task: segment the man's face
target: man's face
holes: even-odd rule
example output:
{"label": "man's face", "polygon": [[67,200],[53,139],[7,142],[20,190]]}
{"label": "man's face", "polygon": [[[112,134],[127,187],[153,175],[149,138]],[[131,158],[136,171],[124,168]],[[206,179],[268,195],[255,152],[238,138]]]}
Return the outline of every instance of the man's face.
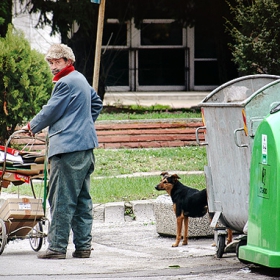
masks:
{"label": "man's face", "polygon": [[61,70],[67,66],[71,65],[71,61],[70,60],[66,60],[63,58],[59,58],[61,59],[52,59],[48,60],[48,61],[52,74],[55,75],[61,71]]}

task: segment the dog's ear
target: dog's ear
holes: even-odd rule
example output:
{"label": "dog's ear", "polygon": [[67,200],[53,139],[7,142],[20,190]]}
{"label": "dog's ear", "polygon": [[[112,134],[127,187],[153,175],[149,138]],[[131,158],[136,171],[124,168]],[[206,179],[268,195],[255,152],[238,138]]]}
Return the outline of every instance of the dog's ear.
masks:
{"label": "dog's ear", "polygon": [[159,175],[164,176],[168,175],[168,172],[163,172]]}
{"label": "dog's ear", "polygon": [[176,174],[174,174],[171,176],[172,178],[175,182],[179,180],[181,178]]}

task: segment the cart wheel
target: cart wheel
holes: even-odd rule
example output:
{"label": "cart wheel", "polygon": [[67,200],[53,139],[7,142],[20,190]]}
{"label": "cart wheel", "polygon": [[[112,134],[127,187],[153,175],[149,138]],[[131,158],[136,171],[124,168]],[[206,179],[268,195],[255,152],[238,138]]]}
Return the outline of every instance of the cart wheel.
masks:
{"label": "cart wheel", "polygon": [[42,222],[38,222],[32,230],[30,231],[29,236],[30,245],[33,250],[37,252],[41,249],[43,242],[43,229]]}
{"label": "cart wheel", "polygon": [[7,244],[6,226],[3,220],[1,218],[0,220],[0,256],[3,253],[5,245]]}
{"label": "cart wheel", "polygon": [[217,258],[222,258],[224,252],[225,246],[225,235],[219,235],[218,237],[216,256],[217,254]]}

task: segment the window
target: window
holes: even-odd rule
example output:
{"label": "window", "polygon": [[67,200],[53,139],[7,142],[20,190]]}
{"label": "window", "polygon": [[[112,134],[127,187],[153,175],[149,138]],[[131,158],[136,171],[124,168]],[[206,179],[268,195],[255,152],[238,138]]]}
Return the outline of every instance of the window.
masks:
{"label": "window", "polygon": [[214,42],[213,37],[214,39],[213,31],[204,24],[197,22],[195,26],[195,44],[194,73],[194,85],[198,87],[201,86],[215,86],[219,84],[219,78],[217,57],[215,40]]}
{"label": "window", "polygon": [[108,23],[106,24],[106,28],[104,28],[102,39],[102,45],[104,46],[108,45],[113,46],[126,46],[127,44],[127,25],[125,24],[122,25],[118,24],[114,23]]}
{"label": "window", "polygon": [[205,26],[198,26],[194,32],[194,28],[185,29],[181,27],[172,20],[166,19],[147,19],[143,21],[139,29],[135,28],[133,21],[123,24],[119,24],[118,20],[110,19],[104,26],[103,40],[102,49],[103,49],[101,62],[106,78],[105,83],[108,91],[150,91],[159,90],[172,91],[195,90],[212,90],[218,83],[218,66],[215,46],[211,32],[205,29]]}
{"label": "window", "polygon": [[182,28],[179,27],[171,23],[143,23],[141,26],[141,45],[143,46],[147,46],[151,45],[158,46],[162,45],[165,46],[170,45],[168,46],[177,45],[182,45],[183,41],[182,36]]}
{"label": "window", "polygon": [[104,71],[107,72],[105,84],[109,87],[112,86],[116,87],[117,86],[128,86],[129,84],[129,71],[128,50],[108,50],[103,54],[102,59],[102,63]]}
{"label": "window", "polygon": [[159,86],[163,85],[167,86],[174,85],[180,85],[184,86],[185,81],[184,76],[184,66],[185,62],[184,57],[184,50],[180,49],[176,50],[172,49],[148,49],[142,50],[142,49],[138,51],[139,69],[139,86],[143,85],[147,85],[152,86],[152,85]]}

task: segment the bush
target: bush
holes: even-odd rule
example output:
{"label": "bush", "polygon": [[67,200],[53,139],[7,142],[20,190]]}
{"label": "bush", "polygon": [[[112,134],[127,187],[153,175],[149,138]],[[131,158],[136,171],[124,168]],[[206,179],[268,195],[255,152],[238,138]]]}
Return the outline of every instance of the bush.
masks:
{"label": "bush", "polygon": [[261,73],[274,74],[280,74],[280,51],[279,47],[280,43],[280,17],[279,0],[270,1],[262,0],[249,1],[237,0],[235,7],[231,6],[230,7],[235,19],[233,23],[227,22],[227,29],[233,38],[235,43],[231,45],[234,61],[238,66],[239,73],[244,75]]}
{"label": "bush", "polygon": [[36,114],[46,102],[48,99],[52,89],[52,76],[46,61],[44,60],[44,56],[35,50],[31,50],[30,44],[28,42],[24,37],[23,33],[14,31],[10,25],[6,37],[0,39],[0,119],[0,144],[4,144],[9,137],[15,130],[17,125],[21,125],[23,122],[28,120]]}

